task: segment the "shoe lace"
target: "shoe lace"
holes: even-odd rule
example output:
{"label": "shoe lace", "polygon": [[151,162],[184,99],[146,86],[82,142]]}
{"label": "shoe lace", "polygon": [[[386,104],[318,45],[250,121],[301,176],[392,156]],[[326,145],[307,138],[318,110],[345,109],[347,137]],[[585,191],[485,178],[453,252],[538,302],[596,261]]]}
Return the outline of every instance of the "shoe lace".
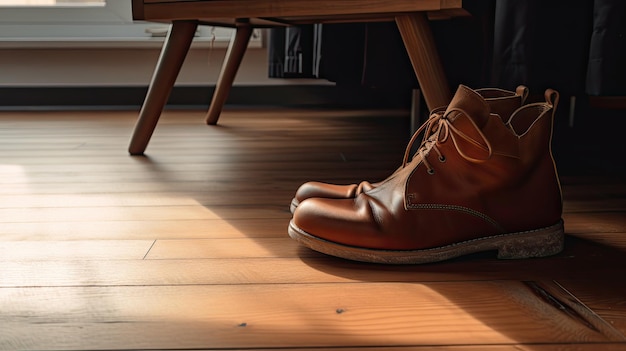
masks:
{"label": "shoe lace", "polygon": [[[475,163],[479,163],[487,161],[493,155],[493,149],[491,144],[482,131],[474,121],[463,109],[457,108],[450,108],[448,111],[441,108],[433,111],[428,119],[412,136],[405,150],[402,166],[404,168],[409,162],[410,154],[414,144],[423,131],[422,140],[418,149],[414,156],[420,155],[422,160],[429,174],[434,174],[434,169],[428,161],[427,157],[433,149],[438,155],[439,162],[445,162],[446,158],[436,144],[446,141],[450,137],[456,150],[465,160]],[[459,118],[464,115],[478,133],[484,144],[475,140],[454,126],[449,116],[455,111],[455,118]],[[458,137],[487,152],[486,158],[475,158],[467,155],[459,144]]]}

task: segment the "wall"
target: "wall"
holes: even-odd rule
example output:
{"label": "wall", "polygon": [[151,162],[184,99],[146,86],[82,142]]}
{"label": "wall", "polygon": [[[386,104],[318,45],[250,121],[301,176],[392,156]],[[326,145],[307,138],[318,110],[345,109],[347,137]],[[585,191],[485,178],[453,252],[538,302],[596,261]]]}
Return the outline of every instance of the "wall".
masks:
{"label": "wall", "polygon": [[[71,48],[51,48],[47,49],[23,48],[0,49],[0,87],[20,86],[142,86],[148,84],[160,53],[159,47],[145,48]],[[189,52],[176,84],[189,85],[214,85],[224,58],[226,47],[216,48],[194,48]],[[329,84],[324,80],[295,80],[271,79],[267,77],[267,53],[265,48],[252,48],[247,51],[235,81],[235,85]]]}
{"label": "wall", "polygon": [[[151,44],[113,43],[114,47],[102,47],[102,43],[94,43],[93,47],[71,43],[66,44],[48,43],[48,48],[37,47],[31,43],[14,43],[9,46],[0,44],[0,110],[44,109],[55,108],[140,108],[160,53],[160,44],[156,42]],[[268,66],[267,49],[258,45],[247,50],[226,104],[249,105],[319,105],[356,104],[370,100],[370,96],[363,98],[359,93],[339,96],[333,83],[323,79],[282,79],[268,78]],[[226,53],[226,45],[222,42],[211,48],[207,43],[200,43],[188,53],[167,106],[207,107]]]}
{"label": "wall", "polygon": [[[52,43],[46,48],[37,47],[31,43],[14,43],[9,46],[0,43],[0,110],[42,109],[55,108],[140,108],[160,53],[160,43],[154,42],[149,44],[114,43],[115,47],[102,47],[102,43],[95,43],[90,47],[84,45]],[[339,87],[324,79],[284,79],[268,78],[268,60],[266,47],[256,46],[247,50],[226,104],[247,105],[270,105],[354,107],[406,107],[405,99],[399,100],[395,92],[375,91],[353,87]],[[223,43],[211,48],[206,42],[190,49],[167,106],[188,107],[207,107],[227,50]]]}

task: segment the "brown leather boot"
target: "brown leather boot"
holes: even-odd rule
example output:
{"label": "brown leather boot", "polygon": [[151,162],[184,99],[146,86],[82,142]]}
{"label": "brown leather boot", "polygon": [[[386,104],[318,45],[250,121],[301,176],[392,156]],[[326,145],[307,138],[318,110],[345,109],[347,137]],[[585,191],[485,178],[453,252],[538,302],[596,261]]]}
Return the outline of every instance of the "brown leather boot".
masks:
{"label": "brown leather boot", "polygon": [[299,204],[289,225],[289,235],[307,247],[331,255],[359,261],[399,264],[435,262],[475,252],[497,250],[499,258],[523,258],[553,255],[562,250],[564,239],[561,190],[551,150],[553,117],[559,94],[550,88],[545,93],[546,102],[528,104],[515,111],[505,123],[498,115],[490,114],[490,106],[481,95],[465,86],[460,86],[445,113],[432,115],[424,128],[430,137],[424,139],[412,161],[406,151],[402,168],[373,188],[365,190],[352,198],[307,198]]}
{"label": "brown leather boot", "polygon": [[[359,184],[339,185],[313,181],[309,181],[301,185],[297,190],[295,195],[290,204],[290,211],[293,213],[300,202],[305,199],[314,197],[335,198],[352,198],[364,191],[371,190],[380,184],[380,182],[374,183],[363,181]],[[528,95],[528,87],[521,85],[514,91],[510,91],[497,88],[487,88],[477,89],[476,92],[483,96],[489,105],[492,113],[498,114],[504,120],[508,120],[512,112],[523,105]],[[433,111],[433,113],[439,113],[445,111],[445,106]]]}

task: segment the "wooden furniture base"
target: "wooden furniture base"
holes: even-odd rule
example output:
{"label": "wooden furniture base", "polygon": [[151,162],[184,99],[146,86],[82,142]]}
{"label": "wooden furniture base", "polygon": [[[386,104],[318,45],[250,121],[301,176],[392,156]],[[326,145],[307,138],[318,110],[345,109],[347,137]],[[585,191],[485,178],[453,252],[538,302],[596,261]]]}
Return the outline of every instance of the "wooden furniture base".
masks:
{"label": "wooden furniture base", "polygon": [[253,27],[271,27],[310,23],[381,21],[395,21],[398,27],[421,89],[426,104],[429,109],[445,105],[450,101],[451,93],[435,45],[428,22],[428,16],[443,17],[466,15],[461,6],[461,0],[406,0],[392,1],[364,0],[316,0],[313,8],[311,0],[199,0],[195,1],[169,0],[133,0],[133,19],[138,20],[172,22],[130,142],[129,151],[130,155],[142,155],[145,151],[183,63],[198,25],[203,24],[236,27],[235,33],[227,52],[206,117],[206,124],[216,124],[225,103],[250,39]]}

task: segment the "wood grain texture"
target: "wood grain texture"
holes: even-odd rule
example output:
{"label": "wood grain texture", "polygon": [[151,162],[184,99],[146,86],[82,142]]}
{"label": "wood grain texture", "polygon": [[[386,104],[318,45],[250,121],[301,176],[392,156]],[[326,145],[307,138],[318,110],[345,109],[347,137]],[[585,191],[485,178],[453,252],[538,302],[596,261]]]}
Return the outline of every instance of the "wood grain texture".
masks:
{"label": "wood grain texture", "polygon": [[253,31],[253,27],[248,20],[238,20],[236,23],[236,29],[229,43],[225,58],[225,61],[221,69],[205,120],[208,125],[216,125],[223,108],[226,102],[240,65],[242,61]]}
{"label": "wood grain texture", "polygon": [[149,86],[148,91],[137,121],[129,147],[129,153],[132,155],[142,155],[155,128],[175,82],[191,44],[198,25],[198,21],[177,21],[173,23],[168,31],[165,41]]}
{"label": "wood grain texture", "polygon": [[[500,281],[496,282],[462,282],[419,284],[388,283],[354,284],[323,284],[216,286],[87,287],[73,288],[1,289],[3,348],[54,349],[76,348],[93,349],[134,349],[286,347],[370,346],[381,345],[398,346],[423,345],[509,344],[518,342],[521,336],[529,343],[566,342],[610,342],[615,340],[542,301],[530,299],[531,292],[523,283]],[[27,324],[22,318],[31,314]],[[371,294],[373,290],[377,291],[375,300]]]}
{"label": "wood grain texture", "polygon": [[165,111],[147,157],[129,157],[125,148],[137,112],[0,112],[0,349],[53,350],[83,350],[88,349],[311,350],[561,351],[626,350],[625,268],[626,264],[626,225],[624,221],[626,186],[622,178],[610,176],[563,178],[566,238],[565,251],[553,257],[524,260],[497,260],[491,251],[430,265],[389,266],[352,262],[323,255],[299,246],[287,236],[288,206],[296,188],[307,179],[343,183],[383,179],[398,166],[408,138],[409,111],[226,110],[220,126],[203,126],[204,111]]}
{"label": "wood grain texture", "polygon": [[445,106],[450,102],[452,92],[448,85],[448,82],[440,60],[427,18],[424,13],[416,13],[396,16],[395,20],[419,83],[420,88],[429,111],[439,107]]}
{"label": "wood grain texture", "polygon": [[347,16],[351,18],[361,16],[369,19],[374,15],[388,19],[390,14],[421,11],[434,11],[445,9],[461,8],[461,0],[422,0],[418,1],[400,0],[384,2],[373,0],[346,1],[338,0],[331,1],[327,0],[312,2],[308,1],[278,0],[269,1],[263,0],[246,0],[176,1],[145,0],[142,13],[143,19],[150,20],[235,18],[290,18],[294,21],[305,19],[309,20],[313,19],[322,20],[326,17]]}

